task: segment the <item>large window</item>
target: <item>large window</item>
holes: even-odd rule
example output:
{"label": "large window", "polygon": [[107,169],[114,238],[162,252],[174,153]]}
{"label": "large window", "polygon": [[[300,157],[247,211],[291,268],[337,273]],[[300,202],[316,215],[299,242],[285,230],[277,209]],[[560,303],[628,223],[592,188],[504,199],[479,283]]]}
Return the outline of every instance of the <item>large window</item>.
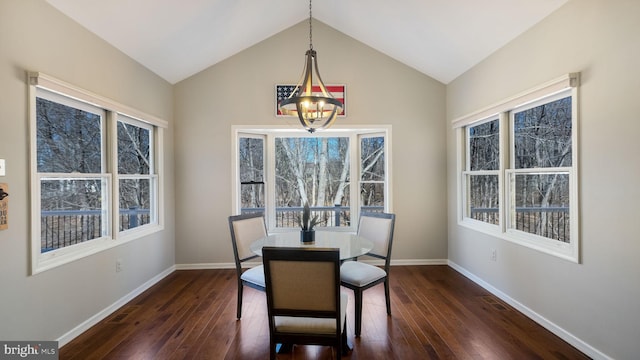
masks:
{"label": "large window", "polygon": [[[459,147],[461,156],[461,224],[483,231],[498,235],[508,240],[574,261],[578,261],[578,211],[576,155],[577,109],[577,92],[574,85],[562,90],[555,88],[547,94],[535,92],[536,99],[519,99],[509,102],[495,115],[483,118],[467,119],[462,129],[462,135]],[[524,105],[510,105],[517,102]]]}
{"label": "large window", "polygon": [[36,273],[102,250],[160,229],[159,214],[159,181],[155,154],[158,149],[155,142],[159,137],[159,128],[155,125],[118,112],[104,100],[105,106],[100,106],[100,99],[93,95],[85,94],[92,101],[82,101],[82,92],[69,88],[74,97],[65,95],[65,85],[37,74],[31,82],[51,84],[55,91],[42,86],[31,86],[32,106],[31,126],[32,145],[32,272]]}
{"label": "large window", "polygon": [[387,158],[389,129],[385,127],[380,128],[327,130],[312,135],[302,131],[284,131],[280,129],[252,129],[238,127],[235,131],[236,200],[234,206],[234,213],[242,213],[260,211],[265,212],[270,231],[284,231],[298,227],[299,216],[305,203],[310,205],[313,215],[317,215],[321,221],[318,227],[331,227],[337,229],[353,230],[356,223],[351,219],[363,212],[374,212],[389,211],[389,166]]}

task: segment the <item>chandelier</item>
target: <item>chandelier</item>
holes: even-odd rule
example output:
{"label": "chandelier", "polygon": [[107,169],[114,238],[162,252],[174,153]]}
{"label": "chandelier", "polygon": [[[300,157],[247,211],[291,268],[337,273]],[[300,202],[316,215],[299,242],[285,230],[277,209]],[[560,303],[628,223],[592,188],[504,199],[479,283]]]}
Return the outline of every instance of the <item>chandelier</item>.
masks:
{"label": "chandelier", "polygon": [[[306,51],[306,59],[302,77],[288,98],[281,100],[278,106],[282,114],[287,115],[297,116],[304,129],[311,133],[315,132],[316,130],[328,128],[333,124],[344,105],[329,92],[322,81],[318,70],[317,53],[313,48],[312,41],[312,6],[310,0],[309,9],[309,50]],[[314,76],[317,83],[314,85]]]}

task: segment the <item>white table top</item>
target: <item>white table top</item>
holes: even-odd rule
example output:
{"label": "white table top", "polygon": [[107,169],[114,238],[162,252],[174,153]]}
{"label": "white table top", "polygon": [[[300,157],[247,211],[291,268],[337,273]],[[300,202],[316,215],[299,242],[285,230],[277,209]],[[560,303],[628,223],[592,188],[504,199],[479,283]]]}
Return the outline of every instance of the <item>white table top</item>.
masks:
{"label": "white table top", "polygon": [[262,256],[262,246],[287,247],[302,247],[339,248],[340,252],[340,259],[344,260],[363,255],[367,253],[373,249],[373,242],[367,239],[352,233],[332,231],[321,231],[317,230],[315,236],[315,242],[310,244],[300,242],[300,232],[296,231],[283,233],[276,233],[260,239],[252,243],[250,246],[251,251],[257,255]]}

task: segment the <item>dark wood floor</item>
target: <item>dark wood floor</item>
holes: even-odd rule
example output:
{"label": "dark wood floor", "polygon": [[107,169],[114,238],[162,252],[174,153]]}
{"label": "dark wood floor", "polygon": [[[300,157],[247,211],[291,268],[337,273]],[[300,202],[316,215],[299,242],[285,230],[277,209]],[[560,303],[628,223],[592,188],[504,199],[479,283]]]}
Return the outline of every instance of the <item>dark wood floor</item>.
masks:
{"label": "dark wood floor", "polygon": [[[386,315],[383,289],[381,285],[366,291],[364,296],[362,337],[353,338],[353,295],[350,291],[348,317],[348,336],[354,347],[348,358],[357,359],[588,359],[585,355],[452,269],[446,266],[396,266],[391,269],[392,317]],[[95,326],[59,350],[61,359],[269,359],[269,340],[265,294],[246,287],[242,320],[236,321],[236,283],[234,270],[186,270],[176,271]],[[278,354],[278,359],[330,359],[334,357],[331,348],[316,346],[295,346],[290,354]]]}

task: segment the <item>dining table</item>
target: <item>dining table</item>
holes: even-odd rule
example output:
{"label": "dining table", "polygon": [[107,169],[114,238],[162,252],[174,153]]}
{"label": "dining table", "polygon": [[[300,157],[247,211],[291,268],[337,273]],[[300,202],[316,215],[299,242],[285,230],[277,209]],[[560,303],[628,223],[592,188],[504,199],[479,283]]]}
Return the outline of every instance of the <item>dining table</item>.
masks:
{"label": "dining table", "polygon": [[372,241],[354,233],[341,231],[317,230],[315,233],[315,241],[311,243],[304,243],[300,241],[300,231],[289,232],[273,233],[268,235],[253,242],[250,246],[251,251],[257,255],[262,256],[262,246],[278,247],[325,248],[338,248],[340,253],[340,260],[345,260],[364,255],[373,249],[374,245]]}

